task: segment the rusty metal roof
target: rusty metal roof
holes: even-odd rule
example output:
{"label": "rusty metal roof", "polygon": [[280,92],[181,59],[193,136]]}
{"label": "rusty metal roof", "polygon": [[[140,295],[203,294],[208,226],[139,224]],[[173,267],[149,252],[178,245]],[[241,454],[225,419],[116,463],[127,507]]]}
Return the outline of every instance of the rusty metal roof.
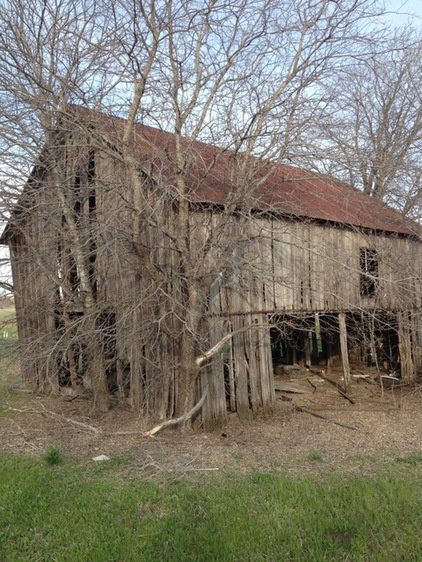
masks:
{"label": "rusty metal roof", "polygon": [[[234,200],[243,208],[300,218],[334,222],[338,224],[405,235],[420,236],[420,225],[405,217],[398,211],[388,206],[379,199],[369,196],[341,181],[319,174],[288,165],[263,162],[256,158],[249,158],[243,172],[241,167],[245,162],[242,154],[200,142],[185,139],[184,148],[191,152],[187,174],[189,190],[189,198],[192,202],[224,205]],[[139,162],[148,173],[163,178],[171,185],[175,185],[176,177],[175,150],[175,135],[144,125],[136,124],[131,142]],[[109,138],[112,143],[118,143],[125,124],[124,120],[96,112],[94,122]],[[91,119],[95,113],[90,112]]]}
{"label": "rusty metal roof", "polygon": [[[186,172],[189,192],[185,194],[192,203],[207,204],[222,206],[230,204],[234,210],[254,211],[300,219],[309,219],[333,223],[344,226],[421,238],[421,225],[407,218],[378,199],[367,195],[343,182],[327,176],[284,164],[277,164],[251,157],[246,160],[242,154],[198,141],[184,140],[184,149],[190,151],[189,168]],[[176,191],[175,136],[171,133],[136,123],[130,145],[144,171]],[[121,142],[126,121],[120,118],[84,108],[73,106],[64,121],[68,120],[69,132],[76,126],[86,130],[94,130],[118,151]],[[22,193],[9,221],[0,237],[0,244],[6,244],[13,231],[13,223],[27,206],[25,195],[39,171],[44,169],[43,152]]]}

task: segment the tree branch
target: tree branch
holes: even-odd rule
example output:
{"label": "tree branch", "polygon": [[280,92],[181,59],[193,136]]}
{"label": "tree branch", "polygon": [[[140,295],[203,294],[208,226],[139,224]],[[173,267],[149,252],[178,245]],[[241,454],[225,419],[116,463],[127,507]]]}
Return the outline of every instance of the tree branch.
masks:
{"label": "tree branch", "polygon": [[208,385],[205,390],[198,403],[188,412],[182,416],[177,418],[168,420],[156,426],[150,430],[144,433],[143,436],[148,437],[153,436],[164,428],[176,425],[180,423],[185,422],[191,419],[202,407],[208,394]]}

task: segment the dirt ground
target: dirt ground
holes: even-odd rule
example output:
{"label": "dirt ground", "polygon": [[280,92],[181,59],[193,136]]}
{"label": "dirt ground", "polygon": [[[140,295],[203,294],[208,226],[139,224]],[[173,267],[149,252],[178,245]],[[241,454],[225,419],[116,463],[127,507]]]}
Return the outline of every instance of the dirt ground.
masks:
{"label": "dirt ground", "polygon": [[[276,392],[277,399],[272,413],[259,415],[242,423],[233,416],[223,428],[208,433],[199,429],[182,433],[174,429],[166,429],[152,437],[144,437],[143,432],[148,428],[138,414],[117,406],[98,418],[89,415],[89,401],[81,397],[71,400],[66,396],[39,397],[25,391],[14,373],[2,373],[0,388],[0,451],[40,456],[52,445],[59,447],[64,456],[76,456],[90,463],[93,457],[103,454],[113,458],[125,458],[136,473],[153,479],[162,476],[178,479],[194,474],[243,473],[272,471],[295,474],[340,471],[344,473],[369,473],[399,459],[404,460],[422,456],[422,386],[382,388],[372,375],[366,379],[354,377],[349,401],[333,384],[321,378],[318,372],[278,377],[276,385],[290,389]],[[330,379],[341,385],[340,374],[329,374]]]}

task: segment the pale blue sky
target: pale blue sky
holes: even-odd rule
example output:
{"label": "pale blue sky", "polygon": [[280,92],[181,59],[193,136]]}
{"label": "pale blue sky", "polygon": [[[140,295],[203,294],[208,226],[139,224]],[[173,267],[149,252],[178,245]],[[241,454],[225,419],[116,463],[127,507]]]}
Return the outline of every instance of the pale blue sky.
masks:
{"label": "pale blue sky", "polygon": [[402,25],[407,23],[411,17],[412,21],[412,24],[419,27],[422,27],[422,0],[385,0],[386,9],[390,12],[389,18],[393,23],[397,23],[397,25]]}

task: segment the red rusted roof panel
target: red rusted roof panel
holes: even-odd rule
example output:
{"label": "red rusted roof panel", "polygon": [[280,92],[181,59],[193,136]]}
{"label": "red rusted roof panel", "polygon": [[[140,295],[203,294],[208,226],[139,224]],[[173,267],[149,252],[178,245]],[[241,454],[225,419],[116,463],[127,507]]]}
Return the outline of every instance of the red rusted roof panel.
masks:
{"label": "red rusted roof panel", "polygon": [[[243,155],[197,141],[191,142],[187,138],[183,147],[191,152],[190,167],[187,171],[188,183],[190,189],[189,198],[194,202],[224,204],[233,197],[241,201],[244,195],[246,205],[256,210],[268,211],[300,217],[328,221],[382,231],[411,235],[420,235],[420,226],[377,199],[369,196],[337,180],[295,167],[268,162],[264,164],[255,158],[249,158],[243,177],[240,171]],[[176,188],[175,136],[170,133],[138,124],[135,129],[131,144],[146,171],[164,179]],[[95,123],[114,142],[118,143],[126,121],[95,112]],[[236,189],[236,180],[243,178]]]}

